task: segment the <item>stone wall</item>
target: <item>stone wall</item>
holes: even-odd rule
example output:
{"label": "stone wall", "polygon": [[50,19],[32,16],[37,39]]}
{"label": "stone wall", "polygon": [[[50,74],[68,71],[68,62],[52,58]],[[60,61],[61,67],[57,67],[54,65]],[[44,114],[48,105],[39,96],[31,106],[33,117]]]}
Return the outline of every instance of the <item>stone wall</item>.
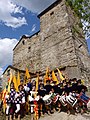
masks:
{"label": "stone wall", "polygon": [[42,70],[46,68],[46,66],[50,66],[51,69],[53,69],[57,67],[62,66],[75,65],[77,64],[76,59],[75,51],[74,46],[72,39],[72,34],[70,30],[69,31],[68,23],[69,25],[68,20],[68,16],[65,3],[64,2],[60,2],[59,4],[47,12],[47,13],[40,17],[41,25],[41,29],[40,27],[41,33],[40,32],[41,40],[41,52],[42,50],[41,54],[42,66],[41,65]]}
{"label": "stone wall", "polygon": [[67,11],[69,16],[68,15],[69,19],[69,24],[70,22],[69,27],[71,28],[73,41],[75,52],[75,54],[77,58],[77,65],[79,66],[77,66],[79,69],[80,74],[81,72],[81,78],[87,80],[85,81],[90,80],[90,68],[89,59],[89,55],[87,45],[85,38],[85,36],[81,27],[80,26],[80,20],[75,13],[75,12],[72,11],[70,7],[67,7]]}
{"label": "stone wall", "polygon": [[[13,66],[20,69],[25,70],[26,67],[28,67],[31,72],[33,72],[40,71],[45,72],[47,66],[49,66],[51,70],[61,66],[66,66],[66,72],[70,78],[74,77],[81,78],[85,77],[82,71],[85,71],[87,68],[89,64],[88,57],[87,45],[81,28],[79,26],[80,20],[70,8],[70,7],[65,4],[65,0],[61,0],[63,1],[59,1],[52,5],[44,11],[43,12],[44,14],[39,15],[40,19],[40,32],[37,34],[27,38],[28,37],[22,37],[22,38],[19,43],[14,49],[13,62]],[[75,28],[76,26],[79,32],[75,31],[76,30]]]}
{"label": "stone wall", "polygon": [[25,37],[21,39],[20,43],[18,45],[14,50],[13,59],[13,66],[19,69],[25,70],[26,67],[28,67],[30,71],[35,72],[37,70],[39,70],[40,62],[41,61],[40,58],[40,52],[41,54],[40,49],[40,42],[39,35],[37,34],[29,38],[27,38]]}
{"label": "stone wall", "polygon": [[5,71],[2,76],[2,89],[4,89],[5,88],[7,84],[9,79],[10,79],[10,71],[13,75],[17,72],[15,70],[10,67],[8,67]]}

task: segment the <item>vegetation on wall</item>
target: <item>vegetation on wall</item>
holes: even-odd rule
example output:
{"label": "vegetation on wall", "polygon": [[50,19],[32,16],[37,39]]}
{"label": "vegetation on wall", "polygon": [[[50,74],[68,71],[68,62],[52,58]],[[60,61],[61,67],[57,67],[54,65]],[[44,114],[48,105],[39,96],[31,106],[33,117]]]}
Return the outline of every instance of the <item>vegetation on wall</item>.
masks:
{"label": "vegetation on wall", "polygon": [[75,12],[81,20],[80,28],[81,27],[83,27],[84,31],[87,35],[87,37],[90,37],[90,0],[66,0],[66,1],[68,4]]}

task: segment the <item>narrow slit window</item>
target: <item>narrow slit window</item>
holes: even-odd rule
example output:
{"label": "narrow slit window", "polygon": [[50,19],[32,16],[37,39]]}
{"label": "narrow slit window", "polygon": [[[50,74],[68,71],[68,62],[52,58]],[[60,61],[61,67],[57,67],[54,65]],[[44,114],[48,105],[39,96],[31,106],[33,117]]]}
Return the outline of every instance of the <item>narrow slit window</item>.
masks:
{"label": "narrow slit window", "polygon": [[80,44],[78,48],[81,48],[82,47],[82,43],[81,46]]}
{"label": "narrow slit window", "polygon": [[31,52],[31,47],[28,47],[28,52]]}
{"label": "narrow slit window", "polygon": [[54,14],[54,11],[50,13],[50,16]]}
{"label": "narrow slit window", "polygon": [[25,45],[25,41],[23,39],[22,44]]}
{"label": "narrow slit window", "polygon": [[10,68],[7,72],[7,76],[11,75],[10,74]]}

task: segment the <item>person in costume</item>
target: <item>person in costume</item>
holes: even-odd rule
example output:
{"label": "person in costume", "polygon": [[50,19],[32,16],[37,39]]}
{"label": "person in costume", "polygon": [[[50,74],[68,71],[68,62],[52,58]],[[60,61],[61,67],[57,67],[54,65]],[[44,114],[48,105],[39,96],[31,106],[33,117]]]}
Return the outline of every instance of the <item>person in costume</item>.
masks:
{"label": "person in costume", "polygon": [[77,78],[73,78],[71,82],[72,84],[72,91],[75,91],[76,93],[77,89]]}
{"label": "person in costume", "polygon": [[52,99],[51,106],[51,113],[53,113],[57,110],[58,100],[58,94],[56,94],[54,88],[53,87],[55,86],[53,86],[50,92],[51,96],[51,101]]}
{"label": "person in costume", "polygon": [[86,110],[87,112],[87,103],[89,102],[90,98],[87,96],[86,96],[85,92],[86,94],[87,88],[86,86],[82,84],[81,80],[80,78],[77,82],[77,93],[79,94],[78,97],[78,102],[80,110],[80,112],[83,114]]}
{"label": "person in costume", "polygon": [[42,85],[43,85],[44,88],[43,80],[41,79],[39,79],[39,83],[38,88],[39,90]]}
{"label": "person in costume", "polygon": [[[8,104],[10,104],[9,115],[10,113],[10,120],[14,119],[13,118],[13,116],[15,112],[15,99],[14,101],[16,92],[15,90],[13,81],[12,83],[11,81],[10,87],[10,91],[9,95]],[[14,118],[15,120],[15,117]]]}
{"label": "person in costume", "polygon": [[38,105],[39,103],[40,116],[44,116],[45,110],[45,103],[43,99],[43,97],[44,97],[46,93],[46,89],[44,89],[44,85],[42,84],[40,84],[38,92],[39,98]]}
{"label": "person in costume", "polygon": [[49,79],[46,80],[46,85],[44,87],[45,91],[46,89],[45,95],[43,99],[45,99],[45,104],[46,112],[49,116],[51,114],[50,111],[51,111],[50,104],[51,102],[50,95],[51,97],[50,92],[52,88],[52,86],[50,84],[51,80]]}
{"label": "person in costume", "polygon": [[58,93],[58,86],[57,81],[53,81],[53,85],[52,88],[54,89],[54,93]]}
{"label": "person in costume", "polygon": [[32,91],[30,91],[28,99],[29,99],[30,107],[30,113],[34,113],[34,100],[36,99],[38,91],[37,93],[36,88],[36,86],[32,86]]}
{"label": "person in costume", "polygon": [[32,89],[32,87],[31,78],[28,78],[28,81],[27,86],[29,89],[30,92]]}
{"label": "person in costume", "polygon": [[44,87],[46,90],[46,94],[49,94],[52,88],[52,86],[50,84],[50,80],[48,80],[47,79],[46,84]]}
{"label": "person in costume", "polygon": [[77,82],[77,92],[79,95],[82,91],[84,94],[87,90],[87,87],[86,86],[82,84],[81,80],[80,78]]}
{"label": "person in costume", "polygon": [[9,93],[7,91],[5,96],[6,104],[6,120],[8,120],[9,116],[10,104],[9,97]]}
{"label": "person in costume", "polygon": [[[31,92],[30,90],[29,98],[28,96],[30,107],[31,119],[37,119],[38,117],[38,106],[37,101],[38,103],[39,97],[37,95],[38,92],[36,91],[36,87],[33,83],[32,90]],[[34,81],[34,83],[35,83],[35,82]]]}
{"label": "person in costume", "polygon": [[18,120],[20,120],[21,116],[25,115],[24,114],[24,112],[25,108],[24,110],[25,104],[25,94],[23,90],[23,86],[21,85],[20,84],[18,88],[19,90],[15,95],[15,101],[16,107],[15,114],[19,115],[18,116]]}
{"label": "person in costume", "polygon": [[65,92],[68,96],[71,91],[72,93],[72,89],[71,82],[67,82],[65,88]]}

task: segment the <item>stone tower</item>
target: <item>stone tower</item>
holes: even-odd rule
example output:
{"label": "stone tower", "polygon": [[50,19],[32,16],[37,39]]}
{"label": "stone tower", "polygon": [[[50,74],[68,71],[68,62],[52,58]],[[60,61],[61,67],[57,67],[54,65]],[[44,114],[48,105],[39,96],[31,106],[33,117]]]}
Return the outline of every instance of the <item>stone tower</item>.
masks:
{"label": "stone tower", "polygon": [[89,73],[90,68],[89,61],[89,56],[86,42],[82,29],[79,27],[80,21],[79,19],[72,9],[67,5],[66,4],[65,0],[58,0],[55,2],[46,9],[43,11],[38,15],[38,18],[40,18],[40,31],[37,33],[29,37],[23,36],[22,37],[19,42],[15,47],[13,51],[14,52],[13,57],[13,66],[20,69],[24,70],[27,65],[29,69],[32,72],[40,71],[45,72],[47,66],[49,66],[51,70],[53,70],[58,67],[66,67],[65,72],[68,76],[70,78],[74,77],[81,78],[89,79]]}

